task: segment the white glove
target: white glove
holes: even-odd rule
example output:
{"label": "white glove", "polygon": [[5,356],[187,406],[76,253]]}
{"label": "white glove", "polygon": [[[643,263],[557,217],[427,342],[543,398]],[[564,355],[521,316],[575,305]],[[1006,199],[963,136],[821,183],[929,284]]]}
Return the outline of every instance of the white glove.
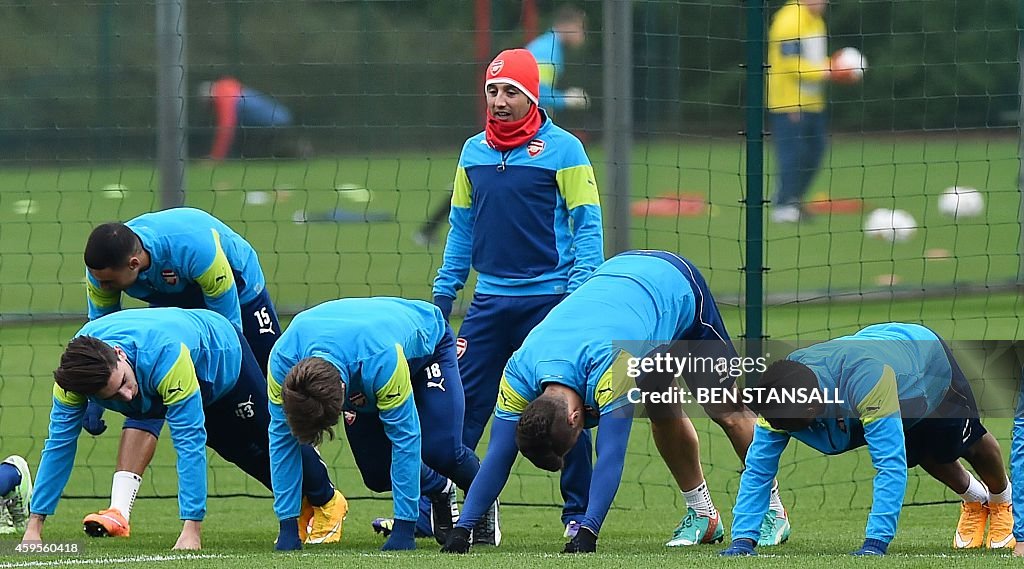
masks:
{"label": "white glove", "polygon": [[589,100],[586,93],[582,88],[575,87],[571,87],[564,90],[563,101],[567,109],[573,109],[586,110],[589,106]]}

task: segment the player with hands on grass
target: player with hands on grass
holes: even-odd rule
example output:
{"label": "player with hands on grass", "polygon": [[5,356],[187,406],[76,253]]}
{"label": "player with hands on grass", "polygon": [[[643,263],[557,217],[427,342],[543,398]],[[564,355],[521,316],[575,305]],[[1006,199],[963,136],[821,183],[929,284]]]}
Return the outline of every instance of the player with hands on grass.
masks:
{"label": "player with hands on grass", "polygon": [[[89,401],[132,418],[166,420],[177,456],[178,502],[183,528],[174,549],[201,549],[201,523],[207,511],[207,446],[270,489],[271,485],[267,383],[240,331],[221,315],[204,309],[152,308],[118,312],[85,324],[68,344],[56,369],[48,437],[45,441],[31,504],[31,515],[22,541],[40,541],[45,517],[52,515],[72,472],[83,418]],[[303,518],[314,527],[306,538],[318,540],[340,533],[347,507],[344,497],[334,489],[316,450],[307,445],[295,450],[305,476],[301,491],[312,505]]]}
{"label": "player with hands on grass", "polygon": [[[954,548],[1013,548],[1011,491],[998,441],[982,426],[971,387],[945,342],[931,330],[917,324],[890,323],[871,325],[853,334],[797,350],[769,366],[757,388],[778,392],[778,398],[760,397],[754,408],[761,415],[748,453],[733,514],[732,543],[721,555],[754,555],[759,522],[768,507],[768,495],[779,467],[779,460],[790,440],[794,438],[827,455],[837,455],[866,445],[876,474],[873,481],[873,500],[867,523],[863,545],[852,555],[884,555],[894,537],[906,490],[909,468],[917,465],[962,497],[961,513],[953,541]],[[781,397],[784,391],[813,390],[836,394],[833,401]],[[964,457],[982,479],[978,481],[958,462]]]}
{"label": "player with hands on grass", "polygon": [[367,487],[376,492],[393,492],[394,516],[383,550],[415,550],[414,536],[421,495],[430,498],[432,533],[443,544],[458,516],[453,503],[455,486],[468,490],[479,469],[479,459],[462,441],[464,402],[453,333],[438,308],[428,302],[382,297],[333,300],[303,311],[295,317],[271,353],[269,381],[270,429],[274,507],[281,525],[278,549],[293,549],[302,479],[298,450],[300,443],[318,443],[334,436],[333,428],[343,416],[348,443]]}

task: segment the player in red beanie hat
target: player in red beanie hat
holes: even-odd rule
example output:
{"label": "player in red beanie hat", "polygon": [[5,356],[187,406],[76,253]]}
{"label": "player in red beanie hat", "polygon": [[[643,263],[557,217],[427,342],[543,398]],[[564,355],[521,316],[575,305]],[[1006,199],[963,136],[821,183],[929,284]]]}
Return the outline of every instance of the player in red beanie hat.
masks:
{"label": "player in red beanie hat", "polygon": [[485,88],[487,104],[486,141],[493,148],[503,152],[526,144],[536,135],[543,122],[538,108],[539,72],[535,58],[530,52],[524,49],[512,49],[501,52],[491,63],[485,73]]}
{"label": "player in red beanie hat", "polygon": [[[450,224],[442,265],[433,285],[434,301],[448,318],[457,292],[463,288],[472,267],[478,274],[475,293],[460,331],[459,373],[467,378],[463,443],[475,449],[495,407],[503,368],[514,350],[518,349],[527,335],[565,295],[576,289],[603,261],[603,234],[598,189],[593,169],[580,140],[555,124],[539,106],[540,74],[535,57],[524,48],[502,51],[484,70],[487,117],[485,131],[469,139],[463,147],[455,177]],[[586,513],[591,475],[591,439],[584,435],[565,459],[562,487],[566,500],[561,523],[567,526],[578,525]],[[500,541],[496,505],[479,504],[460,524],[463,530],[473,529],[473,542],[497,545]]]}

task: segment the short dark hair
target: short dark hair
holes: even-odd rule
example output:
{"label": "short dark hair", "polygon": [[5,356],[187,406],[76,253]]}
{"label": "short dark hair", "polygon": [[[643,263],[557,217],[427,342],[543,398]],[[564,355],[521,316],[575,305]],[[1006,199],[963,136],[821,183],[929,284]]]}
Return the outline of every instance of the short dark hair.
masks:
{"label": "short dark hair", "polygon": [[563,398],[541,395],[527,406],[520,417],[516,430],[516,443],[521,453],[537,467],[552,472],[561,470],[564,463],[563,458],[572,447],[574,440],[573,433],[568,421],[568,407]]}
{"label": "short dark hair", "polygon": [[[763,395],[750,405],[753,410],[764,417],[773,428],[789,431],[796,431],[807,427],[822,410],[821,404],[789,401],[780,401],[762,402],[768,397]],[[817,389],[819,385],[817,377],[809,367],[799,362],[788,360],[779,360],[769,365],[763,374],[757,387],[772,390]]]}
{"label": "short dark hair", "polygon": [[581,22],[585,25],[586,21],[586,14],[584,10],[577,6],[572,4],[563,4],[554,12],[553,23],[556,25]]}
{"label": "short dark hair", "polygon": [[117,364],[117,354],[111,346],[94,337],[80,336],[71,340],[61,356],[59,367],[52,373],[58,386],[66,391],[86,395],[92,395],[104,388],[108,384],[110,376]]}
{"label": "short dark hair", "polygon": [[325,431],[330,439],[334,438],[334,427],[338,423],[345,400],[345,387],[338,369],[325,359],[317,357],[309,357],[301,360],[289,371],[285,378],[282,391],[283,407],[284,413],[292,433],[300,443],[319,445],[323,440]]}
{"label": "short dark hair", "polygon": [[132,254],[141,251],[141,242],[136,234],[124,224],[119,222],[109,222],[96,227],[91,233],[87,241],[84,258],[87,267],[94,270],[111,269],[119,269],[127,265]]}

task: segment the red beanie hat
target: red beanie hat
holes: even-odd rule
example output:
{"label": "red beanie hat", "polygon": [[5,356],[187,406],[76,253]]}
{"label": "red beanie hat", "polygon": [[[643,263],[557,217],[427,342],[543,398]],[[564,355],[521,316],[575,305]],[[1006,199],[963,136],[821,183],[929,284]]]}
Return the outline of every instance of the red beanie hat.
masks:
{"label": "red beanie hat", "polygon": [[540,81],[538,65],[535,58],[527,49],[509,49],[498,54],[488,67],[485,73],[485,87],[494,83],[505,83],[512,84],[523,92],[534,104],[538,104],[538,97]]}

